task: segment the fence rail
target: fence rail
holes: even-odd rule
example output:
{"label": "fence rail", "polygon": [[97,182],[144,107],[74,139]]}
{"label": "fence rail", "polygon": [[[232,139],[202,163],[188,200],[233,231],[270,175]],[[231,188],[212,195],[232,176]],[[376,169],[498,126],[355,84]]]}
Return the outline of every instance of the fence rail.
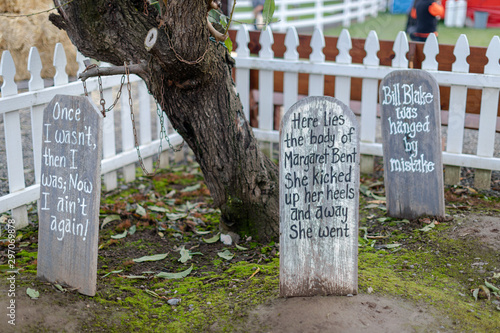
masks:
{"label": "fence rail", "polygon": [[[39,188],[41,164],[42,121],[44,108],[56,94],[77,95],[84,95],[83,85],[80,81],[70,82],[65,70],[67,59],[62,45],[57,43],[54,53],[54,65],[56,69],[53,86],[44,87],[44,82],[40,75],[42,67],[38,49],[31,47],[27,66],[31,74],[27,92],[19,92],[14,79],[16,69],[9,50],[3,52],[0,65],[0,74],[3,79],[0,102],[0,114],[3,118],[3,125],[5,137],[5,148],[9,193],[0,197],[0,214],[10,210],[19,228],[29,223],[26,205],[39,199]],[[133,131],[130,119],[130,108],[128,104],[128,96],[124,93],[121,98],[119,115],[120,119],[121,143],[116,142],[115,112],[108,112],[103,123],[103,158],[101,164],[101,172],[103,176],[103,184],[108,191],[117,187],[117,171],[121,169],[126,182],[135,179],[135,164],[138,159],[133,137]],[[140,111],[136,118],[139,124],[139,141],[141,153],[147,168],[152,169],[152,156],[157,155],[160,145],[160,121],[152,119],[154,100],[149,94],[143,80],[132,74],[129,81],[135,82],[137,92],[135,97]],[[21,113],[30,111],[33,164],[34,164],[34,185],[26,186],[25,174],[27,166],[24,160],[23,147],[23,136],[21,128]],[[103,96],[109,106],[115,98],[112,88],[120,85],[120,77],[102,77]],[[86,82],[88,93],[99,91],[98,78],[89,78]],[[171,144],[175,146],[182,142],[182,138],[176,133],[171,133],[167,135]],[[82,55],[77,55],[77,61],[80,66],[80,73],[84,68]],[[167,150],[170,146],[163,144],[162,149]],[[121,151],[117,152],[117,145],[121,146]],[[156,131],[151,126],[156,122]],[[156,139],[152,139],[155,132]]]}
{"label": "fence rail", "polygon": [[[353,64],[350,53],[352,49],[352,42],[348,30],[343,30],[337,41],[337,55],[335,61],[326,61],[324,52],[335,53],[335,51],[325,49],[325,39],[320,29],[315,30],[309,45],[299,45],[299,39],[295,28],[289,28],[284,39],[285,51],[282,58],[275,57],[273,49],[274,43],[274,36],[270,28],[260,33],[258,54],[251,54],[248,46],[251,40],[246,26],[241,26],[236,36],[236,84],[247,118],[250,118],[252,81],[251,70],[258,70],[258,128],[254,131],[258,139],[277,143],[280,136],[273,125],[275,106],[275,72],[283,72],[282,104],[285,111],[299,99],[300,74],[308,73],[308,96],[320,96],[329,94],[334,90],[332,95],[348,105],[352,105],[351,81],[357,78],[362,80],[361,89],[360,113],[361,135],[361,154],[382,157],[382,143],[376,141],[377,134],[378,84],[383,77],[393,70],[410,68],[406,55],[409,51],[409,45],[405,32],[400,32],[393,45],[393,58],[390,66],[381,66],[379,57],[380,45],[376,32],[371,31],[364,43],[365,56],[361,64]],[[469,65],[466,60],[471,52],[465,35],[460,36],[454,48],[455,60],[450,71],[439,70],[436,58],[441,50],[435,36],[431,35],[426,42],[423,51],[426,59],[422,62],[422,68],[434,76],[441,87],[450,87],[446,149],[443,153],[443,161],[447,168],[447,183],[458,182],[457,177],[449,177],[462,167],[476,168],[475,185],[480,188],[489,188],[491,183],[491,170],[500,170],[499,147],[495,152],[496,128],[500,128],[499,108],[500,74],[500,39],[497,35],[492,39],[486,53],[487,62],[483,74],[469,73]],[[481,89],[479,122],[477,140],[477,148],[475,153],[463,153],[468,89]],[[312,50],[308,59],[299,59],[298,48],[309,46]],[[334,76],[334,88],[325,85],[325,75]],[[365,157],[365,167],[362,159],[362,171],[369,171],[372,165]]]}
{"label": "fence rail", "polygon": [[[325,49],[325,39],[320,29],[316,29],[308,45],[299,45],[299,39],[295,28],[289,28],[284,39],[285,52],[278,59],[273,52],[274,36],[270,28],[260,34],[260,52],[256,55],[251,53],[248,47],[250,41],[248,28],[243,24],[236,36],[236,84],[246,115],[249,120],[252,88],[251,71],[258,70],[258,91],[259,125],[253,130],[260,141],[279,142],[279,133],[274,129],[279,121],[275,116],[275,105],[280,104],[286,110],[303,96],[299,88],[301,74],[308,74],[307,85],[307,95],[332,95],[348,105],[353,105],[352,94],[353,80],[361,80],[361,98],[359,103],[362,164],[370,165],[369,161],[375,156],[382,156],[382,143],[377,141],[377,115],[378,81],[391,71],[410,67],[406,55],[410,47],[404,33],[400,33],[393,44],[393,54],[390,66],[380,64],[380,45],[376,33],[372,31],[364,42],[364,56],[361,64],[354,64],[351,57],[353,44],[347,30],[343,31],[337,41],[337,50]],[[494,36],[486,52],[484,74],[470,73],[467,61],[470,51],[466,37],[461,35],[454,48],[455,61],[450,71],[439,70],[436,58],[441,48],[432,34],[424,46],[425,59],[422,63],[422,68],[430,72],[442,87],[450,87],[446,149],[442,152],[447,171],[463,167],[476,168],[476,187],[490,187],[491,170],[500,171],[500,144],[495,127],[500,125],[498,114],[500,83],[500,39]],[[70,82],[64,70],[67,61],[62,45],[56,45],[54,63],[56,70],[53,86],[45,87],[40,75],[41,63],[36,47],[31,49],[28,65],[31,76],[28,86],[28,91],[20,92],[14,80],[15,68],[12,57],[8,51],[3,52],[0,65],[0,74],[3,79],[0,101],[0,113],[3,118],[5,145],[0,140],[0,151],[5,150],[9,193],[0,197],[0,214],[10,210],[20,227],[28,222],[26,205],[38,199],[41,162],[42,113],[45,106],[55,94],[83,95],[83,85],[79,82]],[[137,155],[135,150],[127,96],[123,93],[120,111],[110,112],[104,120],[103,129],[103,157],[101,167],[104,187],[108,190],[117,187],[117,171],[121,170],[125,181],[134,180]],[[145,158],[146,166],[151,167],[153,155],[157,153],[160,144],[158,122],[153,120],[154,103],[143,82],[138,77],[130,77],[134,82],[136,92],[134,109],[138,111],[141,155]],[[472,87],[481,91],[480,108],[477,136],[477,149],[472,153],[463,153],[468,90]],[[23,154],[23,134],[21,126],[21,114],[29,113],[34,166],[34,183],[28,187],[25,176],[27,166]],[[113,88],[120,84],[120,77],[103,77],[102,82],[104,98],[109,103],[114,100]],[[282,102],[275,102],[274,75],[280,70],[283,74]],[[308,59],[299,58],[298,49],[305,46],[312,49]],[[173,145],[181,144],[182,139],[178,134],[169,132],[168,138]],[[97,78],[87,80],[87,90],[96,92],[98,88]],[[326,60],[325,52],[336,53],[335,61]],[[325,77],[331,75],[334,80],[334,88],[329,86]],[[77,60],[83,70],[83,60],[80,55]]]}
{"label": "fence rail", "polygon": [[[276,0],[274,16],[275,22],[271,25],[274,31],[285,31],[288,27],[305,28],[315,28],[322,29],[326,25],[331,25],[340,24],[345,27],[349,27],[352,21],[363,22],[367,16],[371,16],[376,17],[379,11],[384,11],[387,7],[387,0],[338,0],[334,1],[316,0]],[[239,0],[236,5],[237,9],[234,14],[234,27],[241,22],[254,23],[254,18],[252,9],[252,1]],[[233,1],[229,1],[229,8],[231,8]]]}

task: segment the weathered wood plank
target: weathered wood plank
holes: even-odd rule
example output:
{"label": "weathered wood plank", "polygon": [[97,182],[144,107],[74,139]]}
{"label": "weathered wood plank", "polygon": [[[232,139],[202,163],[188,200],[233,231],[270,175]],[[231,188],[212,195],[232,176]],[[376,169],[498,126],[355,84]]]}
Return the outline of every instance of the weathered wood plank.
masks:
{"label": "weathered wood plank", "polygon": [[359,136],[358,125],[354,115],[348,107],[337,99],[329,97],[307,97],[294,104],[283,118],[280,131],[280,290],[281,296],[344,295],[357,293],[357,236],[359,213]]}
{"label": "weathered wood plank", "polygon": [[96,293],[98,235],[101,179],[100,171],[102,148],[102,116],[86,97],[56,95],[44,110],[39,217],[39,239],[37,276],[47,281],[77,288],[80,293],[91,296]]}
{"label": "weathered wood plank", "polygon": [[383,148],[384,154],[384,173],[388,215],[393,217],[408,218],[415,218],[423,215],[444,216],[444,199],[440,110],[439,105],[439,90],[435,79],[425,71],[400,70],[392,72],[383,79],[380,86],[380,99],[381,103]]}

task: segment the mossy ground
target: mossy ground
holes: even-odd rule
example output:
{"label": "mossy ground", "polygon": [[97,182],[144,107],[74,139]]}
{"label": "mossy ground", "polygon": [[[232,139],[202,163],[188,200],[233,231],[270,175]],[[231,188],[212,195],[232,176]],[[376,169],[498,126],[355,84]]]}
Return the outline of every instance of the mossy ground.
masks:
{"label": "mossy ground", "polygon": [[[164,170],[155,177],[139,177],[135,183],[123,185],[119,190],[103,195],[101,203],[101,225],[111,215],[119,216],[109,220],[100,231],[97,296],[86,297],[68,289],[63,291],[36,278],[37,224],[18,232],[16,247],[16,264],[19,271],[17,282],[18,293],[25,294],[27,286],[40,291],[40,300],[28,301],[38,312],[46,299],[55,307],[79,309],[73,318],[77,322],[73,331],[116,332],[132,331],[155,332],[224,332],[243,331],[251,310],[279,297],[279,244],[259,244],[244,236],[240,244],[244,249],[214,241],[218,233],[219,212],[213,206],[199,169],[195,166]],[[412,302],[431,306],[435,318],[448,317],[444,331],[491,332],[500,329],[499,298],[493,295],[488,299],[475,300],[471,291],[488,282],[500,286],[500,253],[473,238],[454,237],[455,230],[476,216],[499,215],[500,199],[465,187],[451,187],[446,189],[447,213],[451,218],[438,222],[424,218],[412,221],[390,219],[385,214],[383,183],[381,179],[364,177],[361,181],[359,251],[359,293],[392,296]],[[44,323],[26,321],[20,328],[53,331],[54,327]],[[185,278],[166,279],[153,276],[158,272],[181,273],[193,267]],[[157,261],[133,262],[139,257],[168,253],[165,259]],[[2,247],[1,270],[6,271],[6,248]],[[184,250],[190,250],[191,258],[183,263],[179,261]],[[130,231],[123,239],[111,238],[126,230]],[[225,249],[233,256],[224,258]]]}

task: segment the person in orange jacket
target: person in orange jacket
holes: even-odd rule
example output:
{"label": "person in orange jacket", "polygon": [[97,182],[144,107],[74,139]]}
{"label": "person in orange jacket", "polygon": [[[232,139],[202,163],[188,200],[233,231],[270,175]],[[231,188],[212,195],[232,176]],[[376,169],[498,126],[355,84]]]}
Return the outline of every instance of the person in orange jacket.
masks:
{"label": "person in orange jacket", "polygon": [[437,28],[438,18],[443,17],[444,15],[444,8],[439,1],[431,0],[416,0],[411,10],[410,17],[416,20],[416,25],[410,29],[409,33],[411,40],[421,42],[425,42],[429,34],[433,33],[437,35]]}

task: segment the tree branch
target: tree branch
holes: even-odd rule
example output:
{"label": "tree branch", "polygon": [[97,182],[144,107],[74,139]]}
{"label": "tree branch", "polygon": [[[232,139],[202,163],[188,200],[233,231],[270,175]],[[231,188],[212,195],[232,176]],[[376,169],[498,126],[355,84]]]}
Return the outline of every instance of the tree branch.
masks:
{"label": "tree branch", "polygon": [[115,66],[109,67],[87,66],[87,69],[83,72],[79,74],[78,78],[84,81],[90,77],[103,76],[107,76],[125,74],[134,74],[138,75],[142,77],[147,74],[147,65],[145,61],[141,61],[141,63],[137,64],[133,64],[126,66]]}

